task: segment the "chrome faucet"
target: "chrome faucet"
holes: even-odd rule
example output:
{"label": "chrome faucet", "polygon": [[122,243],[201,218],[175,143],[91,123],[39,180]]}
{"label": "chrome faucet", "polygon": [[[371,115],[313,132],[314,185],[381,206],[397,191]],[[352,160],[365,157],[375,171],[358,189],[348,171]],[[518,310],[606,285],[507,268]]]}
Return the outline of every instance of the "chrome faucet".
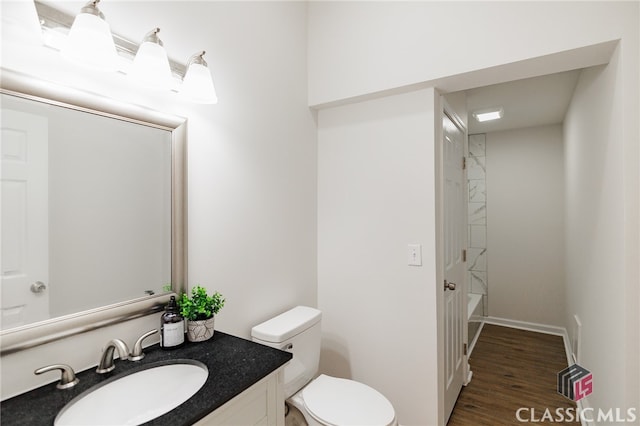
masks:
{"label": "chrome faucet", "polygon": [[129,355],[129,350],[126,344],[122,340],[118,339],[111,339],[103,349],[102,355],[98,366],[96,372],[101,374],[106,373],[111,371],[115,368],[114,361],[114,350],[117,348],[121,360],[127,360]]}

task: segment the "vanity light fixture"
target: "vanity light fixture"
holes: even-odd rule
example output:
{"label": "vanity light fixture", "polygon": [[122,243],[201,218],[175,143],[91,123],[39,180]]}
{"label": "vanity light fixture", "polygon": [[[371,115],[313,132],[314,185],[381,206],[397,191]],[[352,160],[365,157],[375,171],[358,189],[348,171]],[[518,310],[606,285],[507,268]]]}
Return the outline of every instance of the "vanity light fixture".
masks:
{"label": "vanity light fixture", "polygon": [[156,28],[146,34],[135,56],[131,70],[128,76],[133,80],[139,84],[156,89],[170,89],[172,85],[172,75],[167,55],[162,42],[158,36],[159,28]]}
{"label": "vanity light fixture", "polygon": [[502,107],[497,107],[499,108],[494,108],[479,110],[472,113],[473,117],[479,122],[482,122],[494,120],[502,118],[504,112]]}
{"label": "vanity light fixture", "polygon": [[[138,84],[142,86],[167,89],[179,93],[184,98],[194,103],[209,104],[218,103],[211,73],[203,56],[205,52],[201,51],[189,58],[186,66],[167,57],[162,41],[158,37],[159,27],[146,34],[140,45],[110,32],[109,26],[97,6],[100,0],[92,0],[83,7],[80,14],[75,18],[39,0],[34,1],[43,32],[44,45],[60,51],[66,57],[90,67],[115,71],[125,74]],[[75,36],[81,36],[74,41]]]}
{"label": "vanity light fixture", "polygon": [[191,56],[187,63],[187,68],[182,86],[181,94],[196,103],[209,104],[215,104],[218,100],[212,77],[207,64],[203,57],[206,52],[202,51]]}
{"label": "vanity light fixture", "polygon": [[86,4],[75,18],[68,35],[66,42],[61,51],[62,55],[75,62],[82,65],[96,70],[107,71],[116,71],[117,53],[109,25],[105,19],[104,15],[97,6],[100,0],[92,0]]}

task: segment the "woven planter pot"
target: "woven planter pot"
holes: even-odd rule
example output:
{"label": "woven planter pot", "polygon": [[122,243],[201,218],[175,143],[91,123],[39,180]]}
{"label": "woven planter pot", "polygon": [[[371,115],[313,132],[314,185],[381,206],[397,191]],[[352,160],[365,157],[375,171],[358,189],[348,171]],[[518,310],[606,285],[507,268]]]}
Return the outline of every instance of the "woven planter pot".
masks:
{"label": "woven planter pot", "polygon": [[214,332],[214,322],[215,316],[205,320],[194,320],[196,321],[188,320],[187,323],[187,337],[189,341],[194,342],[198,342],[205,341],[209,339],[213,336]]}

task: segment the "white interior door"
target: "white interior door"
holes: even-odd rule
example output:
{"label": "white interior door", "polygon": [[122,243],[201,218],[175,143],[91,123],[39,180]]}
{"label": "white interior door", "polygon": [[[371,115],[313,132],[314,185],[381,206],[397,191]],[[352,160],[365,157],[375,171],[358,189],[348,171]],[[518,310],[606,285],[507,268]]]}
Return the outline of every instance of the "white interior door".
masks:
{"label": "white interior door", "polygon": [[0,267],[1,313],[0,325],[3,329],[23,325],[25,321],[32,322],[49,318],[48,263],[48,125],[47,117],[6,109],[1,109],[0,155],[1,159],[1,229]]}
{"label": "white interior door", "polygon": [[465,228],[466,230],[465,184],[463,164],[465,132],[445,113],[443,117],[443,138],[442,142],[444,197],[443,217],[444,235],[444,276],[445,280],[443,284],[444,302],[445,410],[446,420],[448,421],[464,381],[466,358],[464,352],[464,333],[466,325],[466,314],[465,267],[463,259],[463,252],[466,242]]}

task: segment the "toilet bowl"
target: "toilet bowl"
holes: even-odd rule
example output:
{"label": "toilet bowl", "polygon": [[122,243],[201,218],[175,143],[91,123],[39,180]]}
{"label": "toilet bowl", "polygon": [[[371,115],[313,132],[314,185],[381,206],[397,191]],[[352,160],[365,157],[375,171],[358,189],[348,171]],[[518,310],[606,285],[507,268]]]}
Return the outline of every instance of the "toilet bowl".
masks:
{"label": "toilet bowl", "polygon": [[333,377],[322,374],[286,401],[301,411],[310,426],[329,425],[333,426],[352,425],[368,425],[393,426],[397,424],[393,407],[389,401],[379,392],[368,386],[356,381]]}
{"label": "toilet bowl", "polygon": [[284,391],[287,402],[299,410],[310,426],[352,426],[356,425],[369,426],[396,426],[397,422],[393,406],[381,393],[365,384],[349,379],[334,377],[322,374],[314,378],[318,371],[320,354],[321,332],[320,327],[321,311],[310,307],[298,306],[252,328],[251,334],[253,341],[293,353],[293,359],[285,366],[284,377]]}

